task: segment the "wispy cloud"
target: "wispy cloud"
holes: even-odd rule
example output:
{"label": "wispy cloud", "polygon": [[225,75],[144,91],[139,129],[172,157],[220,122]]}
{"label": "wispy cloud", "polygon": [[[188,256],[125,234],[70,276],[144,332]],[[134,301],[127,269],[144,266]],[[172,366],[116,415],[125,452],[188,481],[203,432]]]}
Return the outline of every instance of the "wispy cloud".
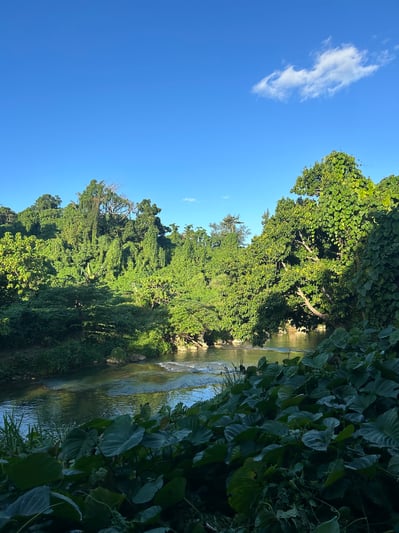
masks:
{"label": "wispy cloud", "polygon": [[230,199],[230,196],[228,195],[225,195],[221,196],[222,201],[223,200],[227,200]]}
{"label": "wispy cloud", "polygon": [[197,202],[197,199],[192,197],[185,197],[184,199],[183,197],[183,202],[189,203],[193,203]]}
{"label": "wispy cloud", "polygon": [[335,48],[330,47],[330,43],[328,39],[323,46],[323,50],[316,53],[312,67],[299,69],[289,64],[284,70],[277,70],[265,77],[252,87],[252,92],[266,98],[281,100],[285,100],[295,93],[299,94],[301,100],[320,97],[325,95],[329,96],[363,78],[373,74],[386,63],[393,59],[393,54],[385,50],[371,63],[368,58],[368,50],[358,50],[353,44],[343,44]]}

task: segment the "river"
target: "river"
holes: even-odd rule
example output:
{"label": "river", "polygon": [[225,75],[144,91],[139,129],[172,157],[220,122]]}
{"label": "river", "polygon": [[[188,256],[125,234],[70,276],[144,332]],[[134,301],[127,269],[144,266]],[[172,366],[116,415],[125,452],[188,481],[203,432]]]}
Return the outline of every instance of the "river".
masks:
{"label": "river", "polygon": [[245,366],[256,365],[259,359],[264,356],[271,362],[280,361],[289,357],[300,356],[316,347],[325,335],[321,333],[315,332],[308,335],[302,334],[286,334],[276,335],[261,348],[239,346],[219,347],[180,352],[157,361],[147,361],[120,366],[84,370],[72,375],[45,379],[38,383],[23,387],[15,386],[3,387],[0,393],[0,427],[3,423],[4,415],[13,415],[21,424],[21,430],[25,431],[34,425],[39,425],[42,429],[55,430],[59,428],[67,428],[94,418],[101,417],[111,418],[120,414],[135,414],[143,404],[149,403],[154,413],[166,404],[173,408],[180,402],[187,406],[197,402],[209,399],[219,391],[227,371],[232,371],[241,364]]}

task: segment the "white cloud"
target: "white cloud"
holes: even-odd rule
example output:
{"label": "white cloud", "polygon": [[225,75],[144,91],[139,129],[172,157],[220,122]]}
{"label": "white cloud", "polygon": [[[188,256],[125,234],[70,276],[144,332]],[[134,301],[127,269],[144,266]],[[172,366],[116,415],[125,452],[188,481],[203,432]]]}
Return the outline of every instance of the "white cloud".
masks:
{"label": "white cloud", "polygon": [[[291,65],[287,66],[284,70],[276,70],[253,86],[251,91],[263,97],[279,100],[285,100],[292,94],[297,92],[302,100],[333,94],[357,81],[374,73],[382,66],[393,59],[393,55],[387,51],[382,52],[373,63],[368,62],[368,52],[364,50],[358,50],[353,44],[344,44],[335,48],[329,47],[316,54],[313,66],[309,69],[297,69]],[[329,40],[324,44],[329,46]]]}
{"label": "white cloud", "polygon": [[184,199],[183,197],[183,202],[192,203],[198,202],[197,201],[197,199],[192,197],[185,197]]}

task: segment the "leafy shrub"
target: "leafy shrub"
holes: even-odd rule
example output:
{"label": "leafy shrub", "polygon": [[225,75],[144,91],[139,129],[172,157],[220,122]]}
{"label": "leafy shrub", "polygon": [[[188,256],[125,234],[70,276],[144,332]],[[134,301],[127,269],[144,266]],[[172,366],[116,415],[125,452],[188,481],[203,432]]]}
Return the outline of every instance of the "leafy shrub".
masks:
{"label": "leafy shrub", "polygon": [[377,222],[370,233],[361,255],[358,271],[352,282],[357,298],[357,307],[361,314],[363,319],[374,326],[381,328],[394,321],[399,322],[399,279],[397,274],[399,265],[399,211],[395,209],[388,213],[377,215]]}
{"label": "leafy shrub", "polygon": [[127,358],[125,350],[124,351],[120,346],[113,348],[110,355],[111,357],[112,358],[119,361],[123,361]]}
{"label": "leafy shrub", "polygon": [[112,350],[112,343],[96,344],[88,341],[71,340],[56,347],[49,348],[45,350],[41,350],[40,354],[36,359],[37,369],[44,375],[53,375],[62,374],[75,369],[88,367],[98,363],[104,362],[106,357]]}
{"label": "leafy shrub", "polygon": [[146,331],[137,332],[136,338],[129,342],[129,351],[138,353],[150,357],[155,357],[170,353],[172,350],[172,345],[166,340],[164,331],[160,329],[153,329]]}

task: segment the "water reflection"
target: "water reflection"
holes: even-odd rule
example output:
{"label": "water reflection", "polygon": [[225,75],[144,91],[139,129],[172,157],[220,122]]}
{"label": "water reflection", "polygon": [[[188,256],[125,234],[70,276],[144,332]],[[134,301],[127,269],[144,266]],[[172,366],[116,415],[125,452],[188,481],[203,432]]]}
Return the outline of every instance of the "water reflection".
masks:
{"label": "water reflection", "polygon": [[319,334],[309,335],[281,335],[274,338],[261,348],[247,347],[243,346],[232,348],[221,347],[191,352],[180,352],[172,357],[158,362],[142,362],[119,367],[86,370],[67,377],[47,379],[43,383],[22,388],[6,388],[0,392],[0,424],[4,413],[13,413],[18,416],[23,416],[23,426],[26,430],[29,425],[38,424],[45,428],[67,426],[99,417],[110,418],[124,413],[134,414],[147,402],[155,413],[165,404],[174,407],[180,402],[188,406],[214,396],[223,379],[223,372],[234,367],[256,365],[261,356],[265,356],[270,362],[279,361],[288,357],[294,357],[314,348],[322,338]]}

